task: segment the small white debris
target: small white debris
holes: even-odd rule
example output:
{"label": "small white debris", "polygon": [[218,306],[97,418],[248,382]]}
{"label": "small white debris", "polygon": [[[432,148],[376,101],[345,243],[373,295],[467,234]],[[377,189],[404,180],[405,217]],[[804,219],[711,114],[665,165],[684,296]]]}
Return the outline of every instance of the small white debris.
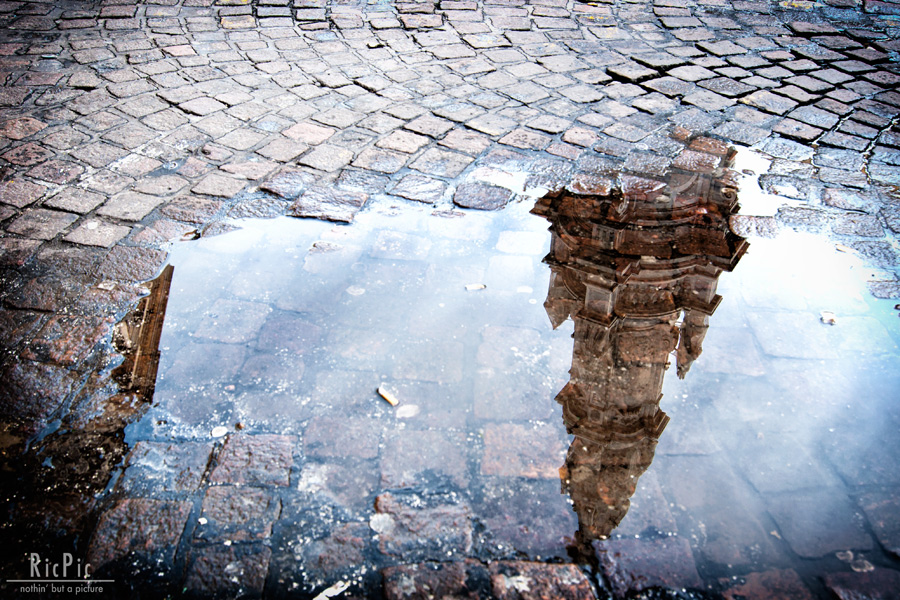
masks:
{"label": "small white debris", "polygon": [[420,413],[420,408],[418,405],[408,404],[398,408],[395,413],[397,418],[410,418],[415,416]]}
{"label": "small white debris", "polygon": [[834,312],[828,311],[822,311],[820,314],[820,320],[824,323],[830,325],[835,325],[837,321],[836,320],[836,316]]}
{"label": "small white debris", "polygon": [[362,295],[367,291],[363,288],[358,286],[351,286],[346,289],[347,293],[353,296],[360,296]]}
{"label": "small white debris", "polygon": [[486,289],[487,286],[484,284],[467,284],[464,288],[468,291],[475,291],[482,290]]}
{"label": "small white debris", "polygon": [[346,591],[350,586],[350,582],[340,581],[324,590],[312,600],[326,600],[334,597]]}
{"label": "small white debris", "polygon": [[225,436],[228,432],[228,428],[221,426],[217,426],[212,429],[211,434],[213,438],[219,438]]}
{"label": "small white debris", "polygon": [[209,522],[208,521],[205,517],[202,517],[198,518],[198,523],[201,525],[205,525]]}
{"label": "small white debris", "polygon": [[111,291],[115,289],[116,288],[116,284],[112,282],[110,282],[104,281],[97,285],[99,289],[107,291]]}

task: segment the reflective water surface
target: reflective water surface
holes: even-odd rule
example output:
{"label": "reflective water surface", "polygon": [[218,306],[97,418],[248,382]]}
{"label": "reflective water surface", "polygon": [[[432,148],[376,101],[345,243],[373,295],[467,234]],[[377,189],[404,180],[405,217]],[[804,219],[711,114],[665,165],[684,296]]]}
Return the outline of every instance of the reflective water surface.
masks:
{"label": "reflective water surface", "polygon": [[[892,303],[873,299],[864,289],[871,270],[852,252],[822,237],[785,228],[739,237],[728,227],[739,201],[737,172],[696,164],[686,153],[661,182],[623,178],[624,195],[597,182],[491,212],[454,212],[374,202],[349,225],[285,218],[234,221],[235,231],[172,246],[174,268],[159,348],[158,376],[151,407],[125,433],[131,451],[122,475],[109,486],[120,503],[102,517],[97,529],[122,530],[115,511],[134,512],[135,502],[162,502],[188,524],[158,561],[186,572],[186,590],[203,590],[210,575],[231,568],[236,592],[255,586],[271,595],[312,594],[343,580],[361,595],[378,589],[384,565],[429,560],[526,558],[581,563],[616,596],[635,583],[724,590],[751,573],[776,572],[790,584],[795,577],[824,598],[823,577],[832,572],[867,572],[891,565],[900,544],[899,323]],[[113,564],[123,553],[94,538],[90,559]]]}

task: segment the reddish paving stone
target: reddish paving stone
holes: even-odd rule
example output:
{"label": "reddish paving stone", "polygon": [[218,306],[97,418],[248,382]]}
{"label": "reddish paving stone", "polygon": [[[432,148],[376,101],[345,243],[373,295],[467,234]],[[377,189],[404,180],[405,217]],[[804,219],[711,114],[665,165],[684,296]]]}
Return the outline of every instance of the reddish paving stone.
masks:
{"label": "reddish paving stone", "polygon": [[424,483],[432,478],[446,479],[460,487],[464,487],[468,484],[466,447],[465,436],[461,433],[442,431],[428,431],[403,430],[386,434],[381,459],[381,478],[383,486],[389,488],[413,487]]}
{"label": "reddish paving stone", "polygon": [[359,156],[352,162],[353,166],[385,173],[395,173],[402,169],[409,158],[409,154],[380,148],[368,148],[359,154]]}
{"label": "reddish paving stone", "polygon": [[241,179],[216,173],[210,173],[191,188],[191,191],[197,194],[226,198],[230,198],[234,196],[244,188],[247,184],[246,180]]}
{"label": "reddish paving stone", "polygon": [[47,191],[47,187],[17,179],[0,182],[0,203],[7,204],[19,208],[23,208],[31,204],[40,198]]}
{"label": "reddish paving stone", "polygon": [[299,163],[322,171],[331,172],[335,171],[349,164],[353,157],[353,152],[335,145],[323,144],[304,154],[298,161]]}
{"label": "reddish paving stone", "polygon": [[109,330],[111,324],[103,318],[87,316],[53,315],[21,354],[25,359],[43,362],[51,362],[62,365],[71,366],[77,364],[87,356],[100,340],[104,338]]}
{"label": "reddish paving stone", "polygon": [[286,199],[293,199],[297,197],[310,185],[315,181],[315,177],[309,172],[295,169],[286,169],[277,173],[260,185],[260,189],[277,195]]}
{"label": "reddish paving stone", "polygon": [[229,541],[242,542],[268,539],[271,535],[273,525],[280,513],[281,505],[273,490],[245,486],[220,485],[208,487],[203,500],[201,518],[207,521],[201,521],[194,534],[195,539],[211,542],[222,542]]}
{"label": "reddish paving stone", "polygon": [[110,248],[130,233],[131,228],[102,221],[100,220],[92,219],[85,222],[63,238],[67,242],[83,245]]}
{"label": "reddish paving stone", "polygon": [[97,272],[102,278],[125,282],[140,282],[147,281],[158,275],[167,258],[167,253],[163,250],[124,246],[120,245],[113,248],[99,266]]}
{"label": "reddish paving stone", "polygon": [[384,554],[397,556],[405,560],[446,558],[455,555],[464,555],[472,550],[472,520],[469,508],[461,504],[441,504],[422,506],[422,498],[412,500],[387,493],[377,497],[375,501],[375,513],[370,520],[370,526],[378,535],[379,550]]}
{"label": "reddish paving stone", "polygon": [[346,222],[351,222],[359,210],[365,205],[369,196],[365,193],[349,191],[323,187],[312,187],[305,192],[288,208],[288,214],[297,217],[317,218],[331,221]]}
{"label": "reddish paving stone", "polygon": [[303,438],[304,452],[307,456],[321,458],[342,458],[346,457],[365,458],[374,458],[378,456],[381,433],[381,423],[375,420],[366,418],[339,418],[318,417],[310,420]]}
{"label": "reddish paving stone", "polygon": [[577,566],[569,564],[548,564],[533,562],[511,561],[499,561],[490,564],[490,572],[493,597],[500,600],[594,600],[595,596],[589,581]]}
{"label": "reddish paving stone", "polygon": [[35,143],[27,143],[16,147],[3,154],[2,158],[13,164],[21,166],[32,166],[43,162],[54,156],[53,152]]}
{"label": "reddish paving stone", "polygon": [[119,501],[101,516],[93,535],[88,551],[88,562],[96,569],[111,561],[124,558],[133,553],[151,562],[157,560],[170,565],[173,561],[178,541],[184,529],[191,507],[191,502],[131,498],[127,498]]}
{"label": "reddish paving stone", "polygon": [[222,201],[192,196],[180,197],[164,205],[158,212],[174,220],[197,224],[209,222],[215,214],[221,209],[224,204]]}
{"label": "reddish paving stone", "polygon": [[0,124],[0,136],[4,136],[13,140],[21,140],[30,136],[38,132],[47,127],[45,123],[29,117],[21,117],[23,118],[13,119]]}
{"label": "reddish paving stone", "polygon": [[601,566],[616,598],[623,598],[629,591],[639,591],[655,586],[674,588],[702,588],[702,581],[698,574],[689,543],[684,539],[672,537],[657,540],[629,539],[614,540],[601,542],[597,548]]}
{"label": "reddish paving stone", "polygon": [[427,150],[412,163],[409,167],[429,175],[452,178],[458,176],[473,160],[471,157],[452,152],[432,148]]}
{"label": "reddish paving stone", "polygon": [[272,309],[266,304],[219,298],[203,316],[194,333],[197,338],[227,343],[246,343],[255,339]]}
{"label": "reddish paving stone", "polygon": [[477,600],[490,596],[490,582],[488,569],[478,561],[468,560],[457,562],[428,562],[388,567],[382,571],[384,582],[384,592],[386,600],[425,600],[435,598],[453,598],[463,600]]}
{"label": "reddish paving stone", "polygon": [[371,533],[367,524],[354,522],[342,525],[326,537],[304,545],[302,556],[303,569],[307,572],[326,581],[334,580],[351,569],[356,568],[367,562],[366,551],[368,550]]}
{"label": "reddish paving stone", "polygon": [[447,186],[444,182],[422,175],[410,174],[403,177],[390,191],[392,194],[412,200],[429,204],[433,204],[437,202],[442,198]]}
{"label": "reddish paving stone", "polygon": [[265,546],[249,545],[234,545],[228,546],[216,545],[191,550],[189,559],[190,563],[184,585],[184,590],[189,596],[241,598],[261,597],[263,591],[272,553],[271,549]]}
{"label": "reddish paving stone", "polygon": [[273,435],[230,435],[218,458],[217,465],[209,478],[212,483],[231,483],[253,485],[265,485],[288,486],[290,470],[293,462],[292,453],[296,441],[293,436]]}
{"label": "reddish paving stone", "polygon": [[141,441],[136,443],[128,457],[127,466],[119,487],[130,493],[149,494],[162,490],[180,492],[192,492],[198,489],[209,462],[212,446],[208,443],[190,442],[174,443]]}
{"label": "reddish paving stone", "polygon": [[100,205],[107,199],[104,195],[92,192],[80,188],[68,187],[59,193],[46,199],[42,204],[46,207],[81,214],[86,214]]}
{"label": "reddish paving stone", "polygon": [[[731,585],[722,594],[725,600],[814,600],[812,595],[795,571],[788,569],[752,573],[742,577],[743,582],[736,585]],[[732,580],[726,580],[730,585]]]}
{"label": "reddish paving stone", "polygon": [[864,512],[876,536],[886,550],[900,557],[900,495],[896,489],[870,492],[862,494],[857,498],[857,502]]}
{"label": "reddish paving stone", "polygon": [[279,353],[285,353],[291,356],[298,356],[306,354],[314,349],[320,338],[321,333],[319,327],[311,324],[295,315],[275,312],[271,315],[261,329],[257,341],[257,348],[261,351]]}
{"label": "reddish paving stone", "polygon": [[769,511],[779,528],[782,536],[797,554],[804,557],[820,557],[834,552],[846,550],[867,550],[873,548],[873,542],[870,536],[863,530],[856,517],[856,509],[845,496],[834,490],[827,491],[797,492],[769,498],[767,502]]}
{"label": "reddish paving stone", "polygon": [[26,432],[32,432],[41,428],[55,411],[61,407],[79,379],[77,375],[65,368],[44,364],[28,362],[16,362],[5,365],[0,372],[0,376],[4,383],[0,388],[0,412],[4,421],[13,423],[19,426]]}
{"label": "reddish paving stone", "polygon": [[481,464],[482,474],[499,476],[556,479],[559,475],[559,468],[565,461],[565,447],[555,428],[547,425],[513,424],[509,423],[497,424],[490,423],[485,427],[484,438],[484,452]]}
{"label": "reddish paving stone", "polygon": [[825,575],[826,587],[840,600],[897,600],[900,596],[900,572],[893,570],[882,568],[871,572],[863,573],[833,573]]}
{"label": "reddish paving stone", "polygon": [[97,214],[115,219],[126,221],[140,221],[152,211],[156,207],[163,202],[163,199],[155,196],[129,191],[114,196],[97,210]]}
{"label": "reddish paving stone", "polygon": [[33,208],[27,210],[7,227],[9,231],[32,239],[49,240],[55,237],[78,219],[77,215],[63,212],[38,208]]}
{"label": "reddish paving stone", "polygon": [[466,183],[458,186],[453,196],[453,200],[456,205],[466,208],[471,208],[481,210],[497,210],[504,207],[512,197],[513,193],[509,189],[478,183]]}

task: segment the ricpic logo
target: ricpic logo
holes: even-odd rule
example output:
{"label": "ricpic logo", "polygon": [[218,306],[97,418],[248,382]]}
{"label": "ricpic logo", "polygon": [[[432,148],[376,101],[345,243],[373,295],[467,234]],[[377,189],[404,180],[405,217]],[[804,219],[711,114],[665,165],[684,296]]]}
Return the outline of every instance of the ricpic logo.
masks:
{"label": "ricpic logo", "polygon": [[63,593],[75,595],[89,593],[103,593],[103,583],[113,583],[113,580],[100,580],[90,579],[92,568],[91,564],[78,559],[71,553],[65,552],[58,556],[48,557],[33,552],[26,555],[29,579],[10,579],[5,583],[17,585],[19,593],[25,593],[44,594],[51,593],[59,594]]}

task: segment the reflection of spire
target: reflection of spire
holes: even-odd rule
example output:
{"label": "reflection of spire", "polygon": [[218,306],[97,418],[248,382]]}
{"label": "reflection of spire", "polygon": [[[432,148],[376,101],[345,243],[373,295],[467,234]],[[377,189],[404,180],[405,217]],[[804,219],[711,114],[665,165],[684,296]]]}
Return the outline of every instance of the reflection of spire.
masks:
{"label": "reflection of spire", "polygon": [[174,268],[172,265],[167,265],[158,277],[148,282],[149,294],[140,300],[137,309],[117,324],[114,337],[114,344],[124,357],[124,361],[116,370],[114,375],[125,390],[132,391],[147,402],[153,398],[160,356],[159,346]]}
{"label": "reflection of spire", "polygon": [[663,378],[671,353],[675,350],[678,376],[683,377],[700,354],[710,317],[721,299],[716,293],[717,279],[723,270],[732,270],[748,247],[746,241],[728,230],[728,216],[738,210],[734,172],[727,169],[733,153],[719,142],[702,137],[691,142],[671,164],[665,178],[635,173],[619,175],[617,189],[610,179],[609,194],[585,195],[563,190],[539,200],[532,212],[548,219],[552,234],[551,251],[544,260],[552,270],[545,307],[554,329],[570,317],[575,321],[573,357],[569,383],[557,394],[567,429],[574,437],[561,473],[563,489],[570,494],[579,518],[579,543],[585,550],[592,539],[605,539],[626,515],[639,478],[652,462],[657,443],[670,418],[659,408]]}

